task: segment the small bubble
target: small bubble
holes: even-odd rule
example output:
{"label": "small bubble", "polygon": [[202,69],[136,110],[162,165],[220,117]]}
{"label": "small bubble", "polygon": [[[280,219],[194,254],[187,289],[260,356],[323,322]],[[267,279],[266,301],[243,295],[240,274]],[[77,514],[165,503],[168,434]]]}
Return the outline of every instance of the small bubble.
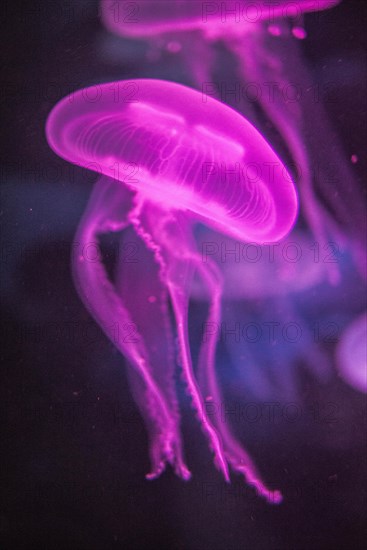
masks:
{"label": "small bubble", "polygon": [[181,51],[182,47],[181,43],[176,41],[170,41],[167,45],[166,47],[167,51],[171,52],[172,53],[176,53],[180,51]]}
{"label": "small bubble", "polygon": [[292,29],[292,33],[296,38],[301,40],[306,38],[307,36],[307,34],[304,28],[302,27],[295,27]]}
{"label": "small bubble", "polygon": [[355,154],[354,153],[351,157],[351,161],[354,165],[355,164],[358,162],[358,156]]}
{"label": "small bubble", "polygon": [[268,31],[271,35],[276,36],[280,36],[282,33],[280,27],[276,25],[269,25],[268,27]]}
{"label": "small bubble", "polygon": [[157,300],[158,299],[154,296],[149,296],[148,298],[148,302],[151,303],[155,303]]}

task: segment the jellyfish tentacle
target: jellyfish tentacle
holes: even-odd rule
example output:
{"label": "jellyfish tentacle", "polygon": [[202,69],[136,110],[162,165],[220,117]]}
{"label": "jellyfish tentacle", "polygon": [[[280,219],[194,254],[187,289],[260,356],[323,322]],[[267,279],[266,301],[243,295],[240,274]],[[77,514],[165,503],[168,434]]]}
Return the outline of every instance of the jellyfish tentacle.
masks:
{"label": "jellyfish tentacle", "polygon": [[[230,482],[228,466],[229,463],[233,470],[244,475],[246,481],[256,489],[258,493],[271,503],[279,503],[282,499],[281,492],[269,490],[263,483],[257,470],[248,454],[235,439],[228,429],[219,422],[215,422],[209,417],[203,397],[208,396],[218,403],[222,398],[216,381],[215,368],[215,354],[218,335],[211,335],[204,346],[203,343],[199,356],[199,383],[195,378],[189,345],[188,322],[188,311],[191,283],[194,272],[198,271],[207,285],[211,299],[208,321],[218,326],[221,311],[222,279],[218,269],[212,261],[204,266],[195,250],[195,243],[190,239],[191,227],[176,213],[177,220],[173,223],[172,217],[152,214],[152,206],[149,213],[151,217],[142,214],[143,206],[136,210],[137,219],[136,223],[158,255],[163,266],[162,275],[165,279],[170,294],[177,325],[178,337],[181,354],[181,365],[194,407],[197,412],[204,431],[208,437],[214,456],[215,464],[223,474],[226,481]],[[160,220],[159,224],[152,225],[153,220]],[[144,231],[141,226],[144,218]]]}
{"label": "jellyfish tentacle", "polygon": [[[159,265],[147,247],[142,245],[142,241],[138,236],[136,230],[131,227],[124,232],[122,248],[127,247],[128,251],[135,250],[136,258],[132,258],[127,267],[124,256],[120,257],[116,272],[116,287],[119,295],[130,312],[135,323],[139,328],[140,333],[144,335],[144,342],[149,351],[150,363],[155,380],[169,405],[171,415],[176,431],[172,443],[174,451],[169,461],[178,476],[184,479],[189,479],[191,475],[184,461],[181,440],[179,431],[180,419],[174,379],[175,365],[174,339],[168,307],[168,293],[159,276]],[[128,375],[131,389],[135,400],[147,425],[150,438],[150,451],[152,464],[159,464],[160,447],[157,443],[158,436],[156,427],[150,420],[150,410],[145,399],[140,376],[130,369]],[[159,469],[153,469],[152,473],[146,477],[151,480],[159,475]]]}
{"label": "jellyfish tentacle", "polygon": [[215,465],[222,473],[226,481],[229,482],[228,464],[223,451],[220,435],[213,426],[205,410],[200,390],[195,378],[190,349],[188,325],[188,309],[191,283],[195,269],[192,252],[194,246],[192,234],[192,224],[181,213],[176,212],[175,216],[162,210],[157,205],[148,204],[146,208],[142,198],[130,216],[130,221],[149,247],[155,252],[156,258],[161,267],[161,277],[167,286],[170,296],[177,327],[177,331],[180,354],[180,365],[182,369],[183,376],[203,430],[206,434],[213,452]]}
{"label": "jellyfish tentacle", "polygon": [[215,54],[209,43],[203,39],[200,31],[190,33],[186,36],[182,37],[183,47],[182,55],[183,54],[184,61],[187,66],[195,84],[199,90],[204,90],[204,85],[208,85],[212,83],[212,75],[215,59]]}
{"label": "jellyfish tentacle", "polygon": [[[246,55],[247,43],[231,43],[231,47],[236,51],[242,61],[241,68],[244,78],[250,81],[263,82],[259,96],[260,105],[286,140],[294,160],[302,171],[299,180],[299,187],[302,207],[311,229],[320,246],[326,249],[331,245],[330,240],[345,248],[351,248],[355,264],[362,277],[366,278],[366,238],[367,234],[363,195],[355,175],[346,161],[342,145],[331,125],[320,98],[312,75],[306,63],[302,58],[299,42],[292,37],[287,22],[278,20],[278,24],[282,37],[271,37],[263,25],[258,27],[258,31],[252,41],[251,56]],[[335,263],[328,263],[327,268],[330,282],[336,284],[340,278],[340,271]],[[284,96],[284,91],[294,88],[299,95],[293,101]],[[334,164],[330,156],[331,150],[334,158],[338,158],[337,175],[332,173]],[[264,89],[272,85],[279,88],[271,97],[270,89]],[[324,200],[332,214],[321,204],[320,197]],[[296,75],[296,85],[291,81],[291,76]],[[286,54],[287,64],[281,64]]]}
{"label": "jellyfish tentacle", "polygon": [[[278,503],[282,501],[282,496],[279,490],[269,490],[263,482],[257,469],[249,455],[235,438],[226,424],[220,421],[217,416],[213,414],[213,423],[220,434],[225,457],[233,470],[242,474],[248,484],[254,486],[258,494],[271,503]],[[199,355],[198,366],[198,376],[200,388],[208,403],[218,405],[222,403],[222,395],[218,385],[215,369],[215,360],[218,330],[208,332],[208,338],[203,339]],[[219,270],[213,261],[208,260],[205,264],[196,258],[195,265],[208,289],[210,298],[210,305],[207,321],[210,326],[218,327],[221,311],[222,286],[223,282]]]}
{"label": "jellyfish tentacle", "polygon": [[76,239],[78,246],[73,248],[72,261],[73,278],[79,295],[87,309],[108,337],[127,359],[140,377],[143,390],[142,399],[145,399],[155,430],[151,456],[152,460],[152,471],[147,477],[151,479],[159,476],[164,469],[166,462],[176,463],[177,473],[186,480],[190,475],[181,456],[176,457],[175,453],[180,451],[180,445],[174,417],[166,400],[154,377],[149,357],[143,337],[136,328],[134,340],[124,338],[116,337],[116,327],[134,326],[133,319],[109,278],[100,257],[97,261],[89,261],[80,251],[80,246],[84,251],[90,243],[97,243],[99,235],[108,231],[120,231],[128,226],[128,207],[131,207],[131,194],[118,183],[103,176],[96,185],[89,202],[88,207],[77,230]]}
{"label": "jellyfish tentacle", "polygon": [[[188,328],[188,314],[189,292],[185,289],[184,291],[177,286],[168,276],[168,286],[177,323],[177,327],[181,356],[181,360],[184,376],[190,392],[194,406],[197,412],[204,431],[206,432],[215,456],[215,463],[218,468],[223,474],[226,481],[229,481],[229,475],[227,461],[225,456],[221,439],[217,431],[210,421],[203,404],[200,388],[195,379],[190,350]],[[186,276],[191,279],[193,271],[192,259],[187,257],[182,259],[192,272]],[[184,269],[183,264],[180,269]]]}
{"label": "jellyfish tentacle", "polygon": [[[283,500],[280,491],[268,489],[262,481],[261,477],[249,455],[236,440],[227,427],[221,422],[211,418],[210,423],[211,430],[208,434],[210,438],[215,434],[215,439],[221,443],[216,454],[216,448],[212,448],[216,455],[217,466],[222,470],[225,465],[225,479],[229,482],[228,462],[234,471],[243,474],[248,484],[254,486],[258,494],[271,503],[279,503]],[[217,404],[221,402],[221,393],[217,383],[215,371],[215,355],[218,335],[218,331],[214,331],[209,334],[209,338],[203,343],[199,354],[198,383],[195,382],[191,364],[191,357],[182,357],[183,366],[187,376],[190,376],[189,383],[196,393],[194,396],[194,404],[202,419],[209,422],[206,406],[203,406],[202,397],[207,396],[209,400]],[[189,270],[188,279],[192,278],[193,270],[197,270],[208,287],[211,300],[208,321],[218,328],[221,309],[222,285],[222,278],[214,262],[209,261],[204,265],[199,258],[192,250],[181,258],[174,258],[172,268],[182,273],[184,269]],[[178,332],[181,344],[181,350],[189,350],[187,324],[189,293],[184,292],[176,283],[175,275],[168,283],[174,308],[176,312],[178,327]],[[196,394],[199,398],[199,410],[195,398]],[[188,289],[190,285],[185,284],[183,288]],[[185,267],[181,262],[185,262]]]}
{"label": "jellyfish tentacle", "polygon": [[[269,58],[267,40],[272,40],[272,44],[282,45],[285,39],[278,38],[271,38],[267,32],[264,25],[258,25],[258,31],[252,40],[251,57],[247,53],[248,49],[246,40],[240,41],[233,41],[229,44],[241,61],[240,69],[244,79],[253,82],[258,82],[260,86],[259,102],[261,107],[280,133],[289,148],[298,173],[298,188],[301,199],[301,204],[310,227],[320,246],[327,246],[329,232],[332,228],[330,224],[325,224],[322,209],[313,190],[312,177],[309,154],[305,146],[305,137],[304,133],[305,127],[304,114],[298,102],[285,100],[280,91],[287,90],[295,85],[288,79],[281,61],[282,57],[280,53],[277,59]],[[329,263],[327,268],[331,284],[337,284],[340,279],[339,270],[335,264]],[[272,84],[274,85],[273,89],[268,88]],[[292,47],[287,40],[287,46]],[[291,39],[292,43],[296,41]]]}

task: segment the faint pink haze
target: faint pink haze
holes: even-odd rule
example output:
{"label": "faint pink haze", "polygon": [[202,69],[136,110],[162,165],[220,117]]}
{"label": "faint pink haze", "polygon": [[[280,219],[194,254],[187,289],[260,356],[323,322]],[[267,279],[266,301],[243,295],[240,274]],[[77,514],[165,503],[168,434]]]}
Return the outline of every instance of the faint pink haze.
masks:
{"label": "faint pink haze", "polygon": [[367,394],[367,314],[363,313],[358,317],[345,329],[336,351],[337,364],[340,376],[343,380],[355,389]]}
{"label": "faint pink haze", "polygon": [[[201,329],[204,335],[217,333],[231,374],[226,374],[222,365],[223,376],[239,395],[250,395],[263,402],[293,402],[300,397],[300,370],[312,375],[321,385],[329,381],[334,370],[334,365],[316,331],[317,323],[312,327],[302,312],[299,303],[314,302],[313,294],[318,296],[323,284],[327,283],[327,264],[318,259],[319,250],[314,247],[312,235],[307,231],[301,231],[296,228],[280,242],[260,246],[255,243],[241,242],[213,231],[205,226],[196,231],[198,245],[203,262],[213,261],[221,271],[223,282],[221,323],[203,323]],[[199,302],[209,299],[207,290],[200,280],[195,279],[192,287],[191,298]],[[288,337],[289,328],[294,336]],[[218,359],[218,372],[222,368]]]}
{"label": "faint pink haze", "polygon": [[[132,368],[129,374],[133,393],[148,426],[152,469],[148,479],[159,477],[168,462],[182,479],[191,477],[183,456],[180,429],[180,420],[174,382],[175,355],[195,410],[214,456],[215,464],[229,482],[229,467],[243,474],[249,484],[270,502],[280,502],[281,494],[266,487],[249,456],[224,423],[208,415],[207,406],[212,401],[221,402],[221,393],[215,376],[215,354],[217,338],[215,334],[202,343],[197,366],[194,371],[189,344],[188,315],[191,282],[195,274],[201,278],[210,295],[208,322],[219,323],[222,291],[222,276],[214,262],[202,262],[193,233],[194,224],[200,222],[241,241],[267,242],[279,240],[291,230],[297,214],[297,198],[292,180],[282,163],[260,133],[241,115],[214,99],[178,84],[156,80],[138,80],[108,83],[78,91],[59,102],[49,116],[46,130],[49,144],[58,155],[71,162],[101,173],[75,239],[79,244],[97,242],[100,234],[124,230],[145,245],[140,261],[131,271],[120,263],[114,283],[110,280],[102,261],[91,262],[78,251],[73,254],[72,262],[75,284],[85,305],[107,335],[127,358]],[[242,169],[240,179],[232,177],[234,164],[262,170],[262,178],[248,178]],[[174,313],[177,335],[178,351],[169,315],[169,300]],[[134,327],[133,338],[124,338],[115,328]],[[275,168],[274,172],[267,170],[270,162]]]}
{"label": "faint pink haze", "polygon": [[[317,252],[312,249],[313,241],[307,232],[294,229],[288,237],[283,239],[281,243],[269,243],[261,246],[252,242],[247,243],[239,241],[215,232],[207,228],[202,228],[197,237],[198,246],[204,263],[211,260],[215,262],[221,270],[224,283],[223,295],[225,299],[236,300],[260,300],[264,298],[277,296],[284,297],[304,292],[326,281],[327,276],[325,263],[315,261]],[[198,300],[206,291],[199,281],[195,281],[193,287],[193,294]]]}

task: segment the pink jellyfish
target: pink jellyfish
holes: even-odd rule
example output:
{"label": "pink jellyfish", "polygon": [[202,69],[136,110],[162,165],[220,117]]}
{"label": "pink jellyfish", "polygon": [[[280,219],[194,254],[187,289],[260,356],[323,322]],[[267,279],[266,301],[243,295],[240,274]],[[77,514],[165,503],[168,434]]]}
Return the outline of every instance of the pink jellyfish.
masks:
{"label": "pink jellyfish", "polygon": [[[299,189],[302,212],[322,253],[339,253],[342,248],[352,247],[356,266],[365,277],[366,223],[362,197],[354,174],[346,161],[342,146],[336,137],[319,99],[319,91],[302,57],[296,38],[305,38],[306,34],[302,26],[303,13],[327,9],[339,4],[340,0],[282,0],[274,1],[206,2],[195,0],[169,2],[159,0],[128,3],[108,0],[101,3],[101,13],[105,26],[113,32],[125,37],[147,39],[158,47],[165,47],[172,52],[181,52],[197,85],[208,95],[247,103],[257,103],[265,117],[270,120],[283,139],[283,154],[292,164]],[[235,56],[234,67],[238,68],[241,84],[229,90],[221,83],[213,82],[214,54],[213,43],[222,43]],[[328,264],[328,278],[334,285],[341,279],[337,264]],[[338,161],[337,174],[330,173],[337,157]]]}
{"label": "pink jellyfish", "polygon": [[[49,144],[58,155],[71,162],[102,173],[77,233],[76,241],[81,245],[96,242],[101,234],[131,229],[145,245],[144,265],[135,266],[135,272],[124,277],[119,266],[116,282],[110,279],[102,261],[89,261],[76,247],[72,259],[74,277],[77,289],[88,310],[132,366],[131,380],[134,395],[148,425],[152,469],[148,479],[157,478],[170,462],[178,476],[188,480],[190,474],[183,457],[180,433],[178,406],[174,387],[175,341],[170,323],[169,300],[175,317],[180,367],[195,409],[214,455],[214,462],[228,482],[229,478],[228,466],[240,473],[270,502],[280,502],[281,494],[266,487],[249,456],[224,423],[213,421],[206,412],[206,401],[220,402],[221,396],[215,373],[216,336],[210,337],[200,349],[197,374],[194,369],[189,344],[188,311],[191,282],[195,273],[202,279],[210,295],[209,322],[218,322],[220,317],[222,277],[214,262],[203,263],[196,246],[193,230],[196,223],[200,222],[241,241],[271,242],[280,239],[291,230],[297,214],[297,198],[291,178],[277,156],[258,131],[238,113],[210,97],[204,102],[202,94],[181,85],[157,80],[138,80],[109,83],[79,91],[59,102],[48,117],[46,132]],[[239,179],[233,176],[233,166],[264,166],[270,163],[277,167],[261,180],[246,178],[244,169]]]}
{"label": "pink jellyfish", "polygon": [[367,314],[363,313],[354,320],[346,329],[343,334],[336,351],[337,364],[340,376],[344,381],[357,390],[367,394]]}

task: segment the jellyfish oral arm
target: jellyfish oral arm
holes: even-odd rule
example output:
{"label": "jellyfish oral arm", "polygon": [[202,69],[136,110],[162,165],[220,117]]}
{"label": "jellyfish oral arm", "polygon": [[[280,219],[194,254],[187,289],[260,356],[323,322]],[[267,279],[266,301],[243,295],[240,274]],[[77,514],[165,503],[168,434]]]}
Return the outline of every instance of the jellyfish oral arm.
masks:
{"label": "jellyfish oral arm", "polygon": [[[192,232],[192,223],[181,213],[175,213],[174,217],[163,212],[159,215],[153,210],[158,208],[150,205],[147,209],[141,208],[134,222],[138,225],[137,231],[144,232],[147,240],[159,249],[159,257],[163,267],[162,274],[170,294],[176,321],[180,353],[180,364],[185,382],[195,410],[204,432],[207,436],[214,455],[214,463],[222,473],[226,481],[230,482],[228,464],[235,472],[243,474],[247,482],[255,488],[258,494],[271,503],[278,504],[282,499],[281,492],[267,489],[248,454],[222,421],[215,422],[207,412],[205,401],[207,397],[217,405],[222,399],[216,378],[215,365],[217,338],[217,332],[210,333],[207,339],[202,341],[199,356],[198,374],[195,376],[189,343],[189,321],[188,314],[191,282],[195,271],[209,290],[210,302],[208,321],[218,327],[220,322],[222,290],[222,277],[216,265],[210,261],[203,263],[197,251]],[[167,222],[157,226],[154,220],[166,218]]]}
{"label": "jellyfish oral arm", "polygon": [[[177,328],[181,368],[186,385],[204,432],[206,433],[215,457],[215,464],[222,473],[225,479],[229,482],[229,472],[221,444],[220,437],[206,416],[200,391],[195,379],[190,351],[188,327],[188,312],[190,288],[195,266],[192,261],[191,224],[186,220],[184,215],[178,213],[174,216],[167,212],[160,212],[160,208],[149,203],[145,204],[140,203],[130,217],[130,220],[147,245],[156,251],[156,259],[161,267],[161,276],[168,289],[174,312]],[[157,219],[162,221],[157,225]]]}
{"label": "jellyfish oral arm", "polygon": [[135,341],[118,337],[116,339],[115,327],[134,325],[132,317],[108,277],[104,266],[101,261],[91,261],[79,250],[85,250],[89,244],[98,242],[99,235],[111,231],[122,231],[128,224],[128,219],[122,215],[127,206],[123,204],[130,198],[119,183],[104,176],[96,184],[86,212],[77,230],[76,239],[78,246],[73,248],[72,259],[73,277],[77,291],[85,306],[107,336],[127,359],[141,381],[143,389],[138,398],[149,408],[150,423],[153,427],[150,429],[152,472],[146,476],[149,480],[158,477],[165,467],[166,461],[173,465],[177,474],[184,479],[189,479],[190,474],[181,455],[181,447],[177,416],[156,382],[144,341],[143,336],[137,333]]}
{"label": "jellyfish oral arm", "polygon": [[[277,504],[283,500],[280,491],[268,489],[263,482],[259,473],[248,453],[235,438],[226,424],[213,415],[213,423],[220,436],[225,457],[233,470],[243,475],[249,485],[254,486],[258,494],[270,503]],[[218,385],[215,369],[215,354],[218,335],[218,330],[208,332],[202,343],[199,356],[198,369],[198,377],[200,389],[204,399],[217,405],[223,402],[222,395]],[[206,326],[218,327],[220,323],[222,290],[223,281],[217,266],[212,262],[208,261],[204,264],[199,261],[197,267],[203,280],[203,284],[207,286],[210,298],[210,308]]]}
{"label": "jellyfish oral arm", "polygon": [[[361,251],[366,242],[366,219],[363,199],[354,176],[347,163],[343,161],[344,153],[330,123],[320,100],[315,98],[315,81],[301,54],[301,49],[297,41],[289,35],[287,22],[278,21],[284,31],[282,37],[271,37],[264,27],[258,26],[257,31],[250,37],[231,42],[231,47],[239,60],[241,75],[243,82],[255,82],[262,83],[259,87],[259,105],[283,138],[295,165],[301,208],[316,241],[321,248],[327,250],[330,243],[337,243],[341,247],[351,246],[358,269],[365,277],[366,265],[365,255]],[[336,285],[340,279],[340,270],[337,263],[330,262],[324,265],[331,283]],[[333,159],[338,158],[338,176],[330,173],[333,163],[330,158],[330,150],[333,154]],[[286,99],[284,90],[296,89],[294,98]],[[319,9],[329,7],[338,2],[320,3]],[[286,51],[287,64],[283,63]],[[308,7],[300,4],[303,9]]]}

